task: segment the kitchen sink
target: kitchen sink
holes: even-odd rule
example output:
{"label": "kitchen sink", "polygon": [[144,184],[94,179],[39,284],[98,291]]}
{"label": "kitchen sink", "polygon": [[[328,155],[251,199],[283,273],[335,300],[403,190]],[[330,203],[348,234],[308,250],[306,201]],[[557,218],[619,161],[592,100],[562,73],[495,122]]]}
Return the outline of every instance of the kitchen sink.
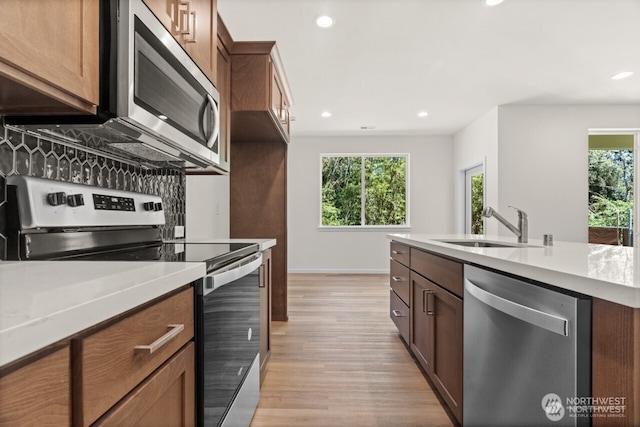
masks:
{"label": "kitchen sink", "polygon": [[516,243],[511,244],[509,243],[487,241],[475,240],[437,240],[443,243],[469,247],[490,248],[522,248],[539,247],[531,245]]}

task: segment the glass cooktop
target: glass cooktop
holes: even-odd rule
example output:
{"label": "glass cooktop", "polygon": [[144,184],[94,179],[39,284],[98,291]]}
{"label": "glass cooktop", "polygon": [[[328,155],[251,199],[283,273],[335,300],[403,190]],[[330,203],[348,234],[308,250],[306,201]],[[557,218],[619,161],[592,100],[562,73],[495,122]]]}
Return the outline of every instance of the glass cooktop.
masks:
{"label": "glass cooktop", "polygon": [[175,262],[206,262],[208,273],[254,253],[258,252],[259,245],[251,243],[154,243],[148,245],[117,249],[64,257],[64,259],[69,260],[114,261],[152,261]]}

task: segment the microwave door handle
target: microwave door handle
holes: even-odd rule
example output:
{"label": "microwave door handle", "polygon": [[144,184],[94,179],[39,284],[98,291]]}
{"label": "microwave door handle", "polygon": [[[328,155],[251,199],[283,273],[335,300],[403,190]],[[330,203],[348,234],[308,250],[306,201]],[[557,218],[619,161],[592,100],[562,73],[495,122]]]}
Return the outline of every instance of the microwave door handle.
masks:
{"label": "microwave door handle", "polygon": [[[211,106],[213,114],[214,124],[213,130],[211,134],[207,137],[205,132],[205,136],[207,139],[207,147],[212,148],[218,138],[220,125],[220,113],[218,105],[210,94],[206,95],[208,102]],[[203,116],[201,118],[203,125],[205,121],[206,108],[204,108]],[[202,125],[203,129],[205,127]]]}

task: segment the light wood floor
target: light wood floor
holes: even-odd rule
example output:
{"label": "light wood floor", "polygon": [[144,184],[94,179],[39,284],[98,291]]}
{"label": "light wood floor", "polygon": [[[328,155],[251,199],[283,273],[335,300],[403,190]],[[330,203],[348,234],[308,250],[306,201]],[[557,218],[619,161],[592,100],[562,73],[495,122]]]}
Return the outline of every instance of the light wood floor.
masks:
{"label": "light wood floor", "polygon": [[380,426],[385,427],[418,426],[449,426],[453,425],[422,373],[399,338],[397,330],[388,315],[389,305],[388,275],[326,275],[297,274],[288,276],[288,322],[274,322],[272,330],[272,353],[257,409],[250,427]]}

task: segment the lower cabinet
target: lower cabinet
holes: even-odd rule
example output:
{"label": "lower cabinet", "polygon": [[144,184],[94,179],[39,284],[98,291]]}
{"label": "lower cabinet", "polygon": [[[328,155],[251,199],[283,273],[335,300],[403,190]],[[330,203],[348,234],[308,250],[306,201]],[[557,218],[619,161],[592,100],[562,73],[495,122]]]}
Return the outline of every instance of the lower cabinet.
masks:
{"label": "lower cabinet", "polygon": [[65,347],[30,363],[14,371],[0,376],[0,426],[58,426],[71,425],[71,383],[70,350],[67,344]]}
{"label": "lower cabinet", "polygon": [[411,273],[412,298],[411,307],[411,336],[410,347],[419,362],[425,370],[457,419],[462,423],[463,365],[463,303],[461,299],[432,282],[416,273]]}
{"label": "lower cabinet", "polygon": [[411,351],[429,377],[458,422],[462,423],[463,375],[463,311],[462,288],[463,284],[462,263],[392,241],[390,267],[391,275],[390,314],[401,335],[409,345]]}
{"label": "lower cabinet", "polygon": [[14,367],[4,367],[0,372],[0,426],[86,426],[90,425],[137,426],[195,426],[194,291],[192,287],[185,287],[78,334],[57,344],[57,350],[44,350],[29,357],[29,363]]}
{"label": "lower cabinet", "polygon": [[[167,425],[192,425],[195,421],[194,351],[192,342],[194,335],[194,289],[190,287],[163,299],[107,324],[103,327],[97,326],[85,335],[72,340],[73,380],[73,424],[85,426],[95,423],[117,425],[136,425],[133,419],[140,418],[140,425],[156,425],[143,423],[144,418],[170,420],[162,415],[171,411],[171,416],[188,421]],[[126,418],[126,423],[110,422]]]}
{"label": "lower cabinet", "polygon": [[195,376],[194,367],[195,361],[194,344],[191,342],[181,350],[95,423],[95,426],[125,425],[150,426],[195,426]]}

